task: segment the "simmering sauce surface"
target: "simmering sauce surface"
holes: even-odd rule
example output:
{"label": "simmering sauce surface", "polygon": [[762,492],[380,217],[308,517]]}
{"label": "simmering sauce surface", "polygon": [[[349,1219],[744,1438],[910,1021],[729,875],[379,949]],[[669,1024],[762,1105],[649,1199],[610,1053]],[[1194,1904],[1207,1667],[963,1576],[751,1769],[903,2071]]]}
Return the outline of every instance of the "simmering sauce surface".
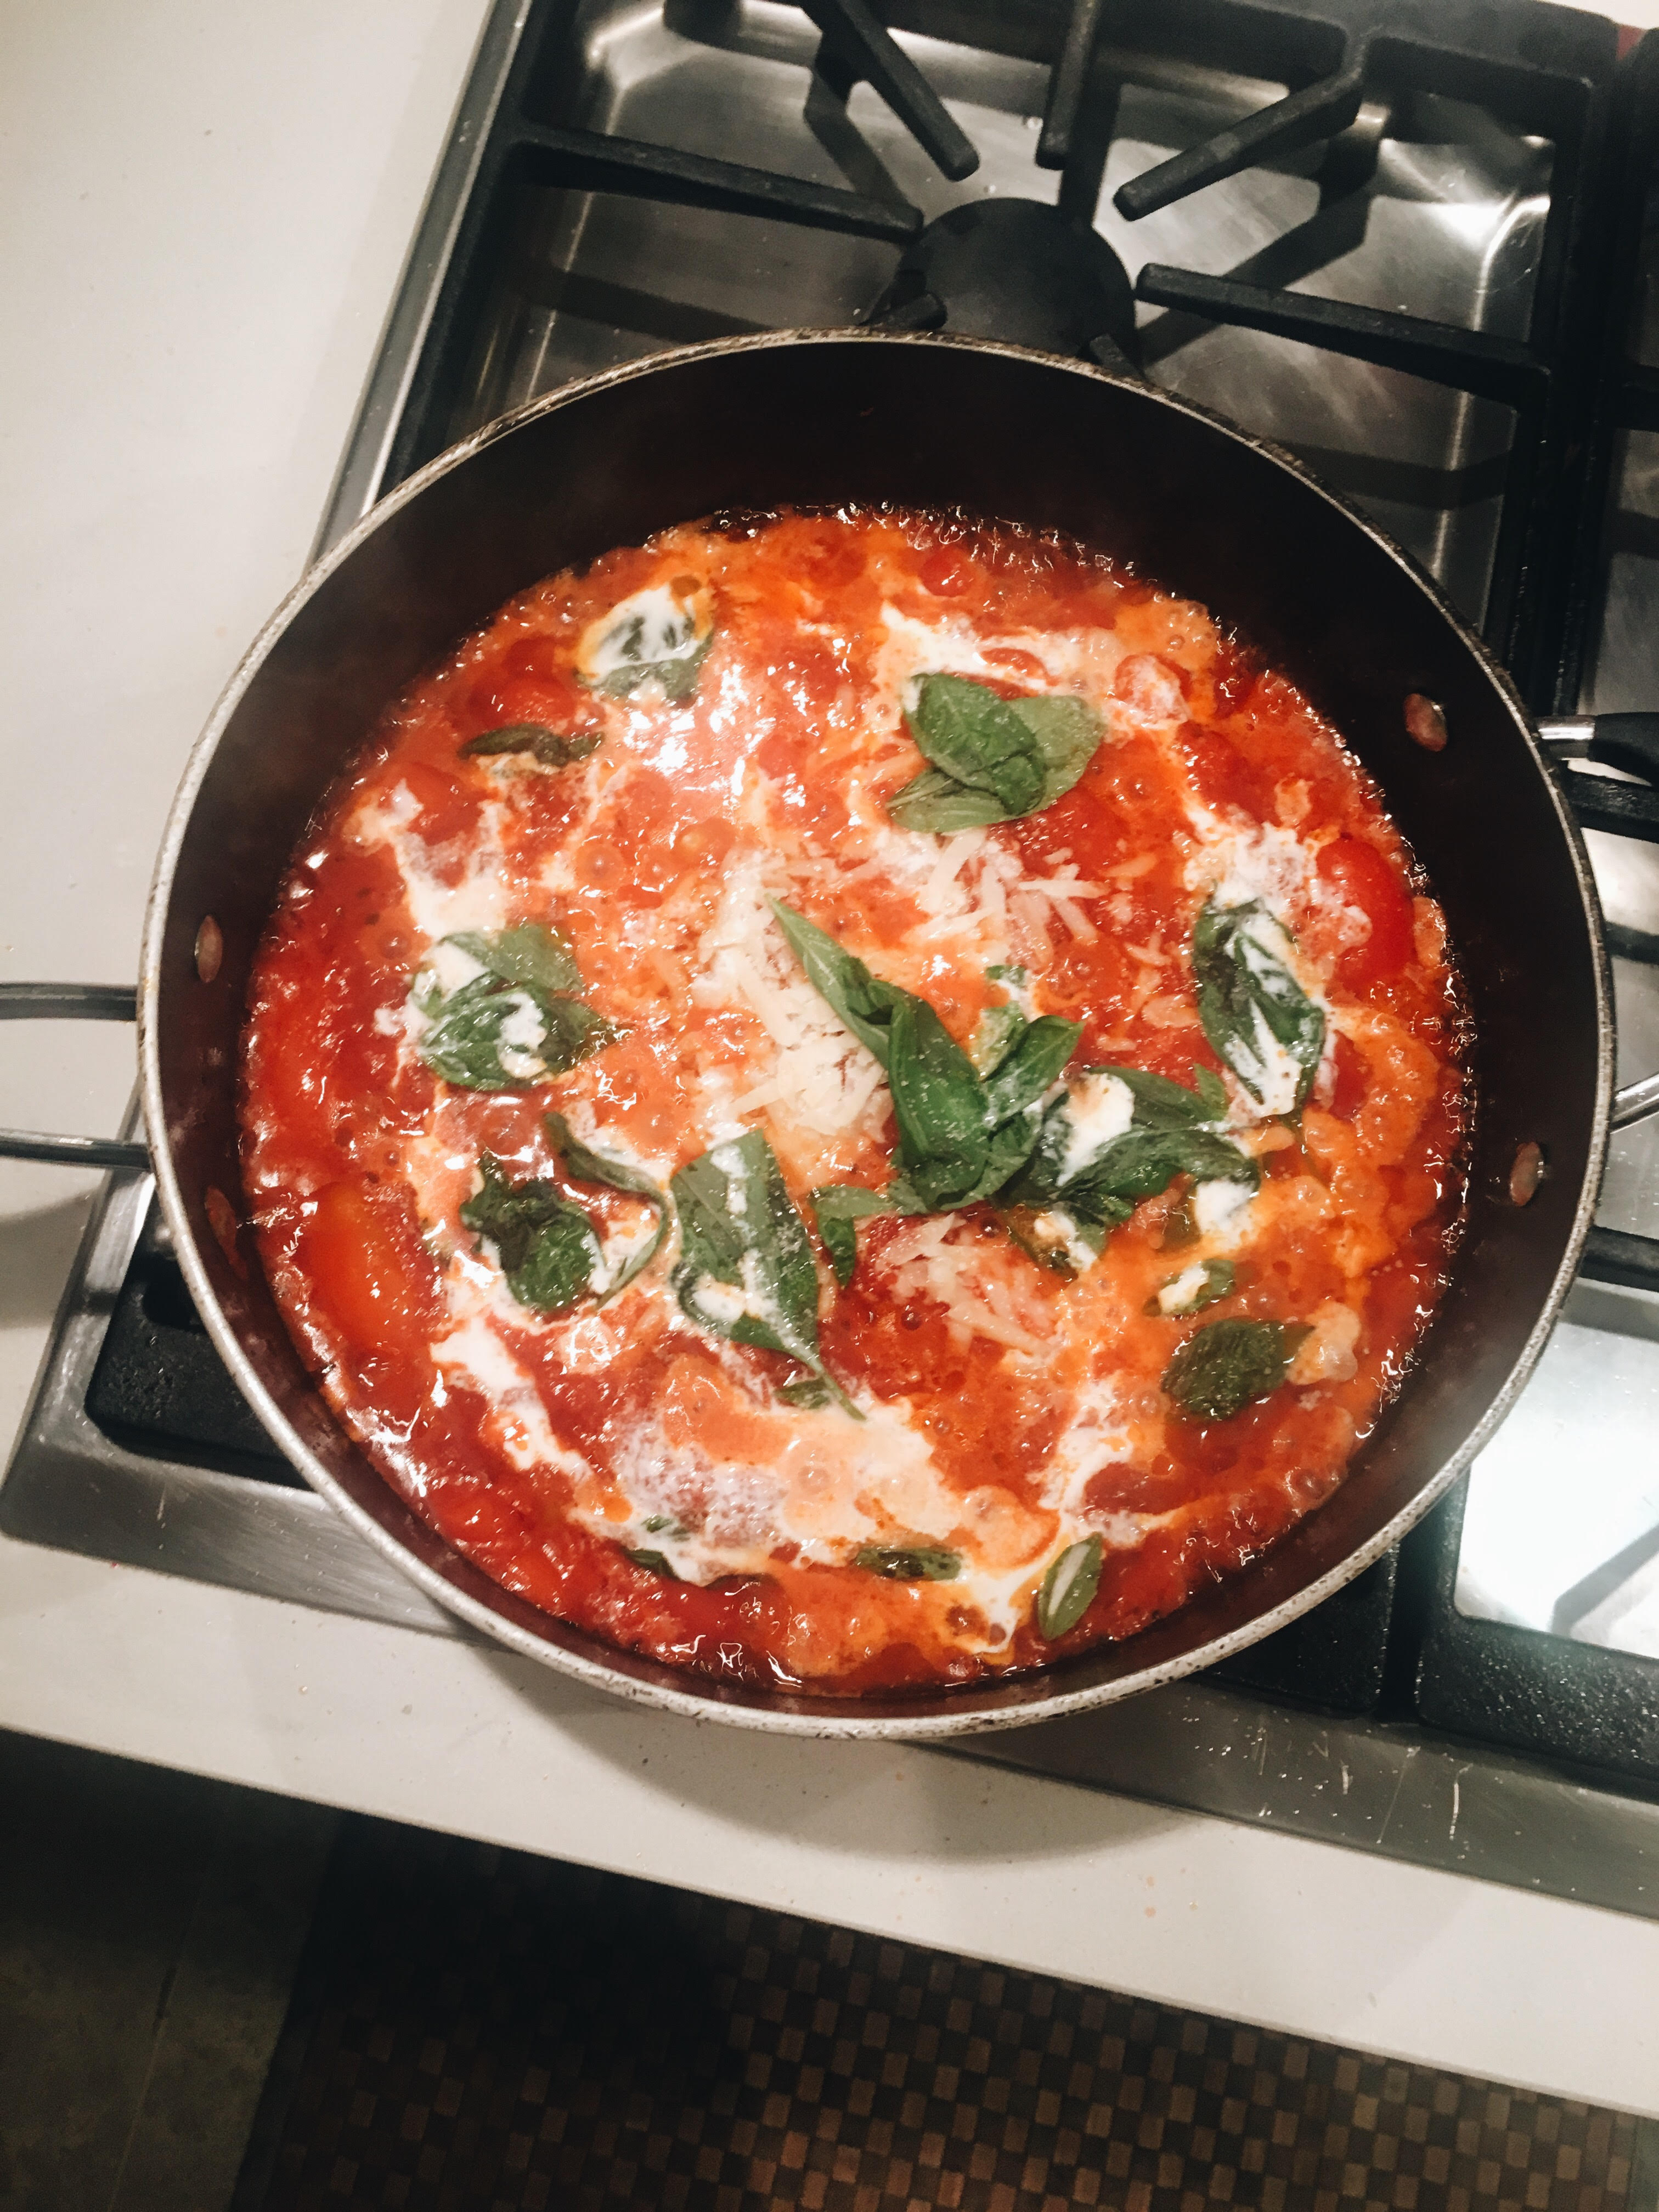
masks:
{"label": "simmering sauce surface", "polygon": [[1403,1372],[1442,1285],[1458,1209],[1466,1079],[1443,919],[1362,769],[1293,688],[1234,646],[1206,614],[1075,544],[945,516],[849,511],[681,527],[530,589],[390,708],[295,856],[252,981],[243,1070],[246,1190],[266,1270],[298,1345],[343,1423],[411,1508],[493,1577],[559,1618],[687,1669],[842,1695],[1028,1667],[1135,1630],[1258,1553],[1330,1493]]}

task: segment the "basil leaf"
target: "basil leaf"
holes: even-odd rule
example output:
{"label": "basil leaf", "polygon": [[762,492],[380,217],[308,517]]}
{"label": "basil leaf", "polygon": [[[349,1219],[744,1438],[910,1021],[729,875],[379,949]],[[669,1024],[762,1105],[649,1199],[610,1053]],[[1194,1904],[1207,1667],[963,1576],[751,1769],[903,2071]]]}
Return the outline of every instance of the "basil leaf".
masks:
{"label": "basil leaf", "polygon": [[1029,1024],[1018,1003],[1012,999],[1002,1005],[987,1009],[981,1016],[969,1046],[969,1055],[977,1073],[983,1079],[994,1074],[1018,1042]]}
{"label": "basil leaf", "polygon": [[1092,1196],[1133,1201],[1159,1194],[1178,1173],[1189,1173],[1198,1181],[1223,1180],[1260,1185],[1260,1169],[1237,1146],[1206,1125],[1211,1100],[1165,1078],[1133,1068],[1090,1066],[1080,1072],[1086,1077],[1107,1077],[1124,1083],[1133,1097],[1131,1127],[1108,1139],[1080,1166],[1067,1170],[1075,1132],[1069,1095],[1048,1106],[1029,1164],[1006,1194],[1011,1205],[1043,1206],[1058,1202],[1085,1207],[1090,1218],[1100,1218]]}
{"label": "basil leaf", "polygon": [[1037,804],[1043,788],[1043,760],[1034,732],[1008,702],[987,684],[958,676],[928,673],[918,681],[916,707],[905,716],[914,738],[926,758],[958,784],[992,793],[1004,810],[1003,819],[1024,814]]}
{"label": "basil leaf", "polygon": [[1012,818],[994,793],[963,785],[942,770],[933,768],[921,772],[886,800],[888,815],[899,827],[917,833],[951,836],[970,829],[988,826]]}
{"label": "basil leaf", "polygon": [[817,1188],[809,1195],[817,1225],[840,1287],[848,1287],[855,1273],[857,1253],[854,1224],[858,1219],[890,1214],[896,1210],[890,1199],[861,1186],[832,1185]]}
{"label": "basil leaf", "polygon": [[[846,1412],[863,1418],[823,1364],[817,1338],[817,1276],[804,1225],[788,1195],[775,1156],[763,1131],[750,1130],[738,1139],[722,1142],[678,1172],[670,1183],[680,1219],[683,1255],[672,1280],[683,1310],[698,1326],[732,1340],[791,1356],[826,1383]],[[713,1294],[719,1285],[742,1292],[738,1301]]]}
{"label": "basil leaf", "polygon": [[906,997],[893,1012],[890,1031],[889,1079],[900,1137],[900,1165],[911,1186],[927,1199],[930,1212],[962,1203],[982,1178],[988,1159],[990,1133],[986,1092],[967,1057],[926,1000]]}
{"label": "basil leaf", "polygon": [[[1068,1209],[1050,1208],[1039,1212],[1029,1206],[999,1207],[999,1217],[1009,1237],[1031,1258],[1066,1280],[1074,1279],[1088,1265],[1079,1266],[1074,1247],[1080,1243],[1092,1257],[1097,1257],[1104,1244],[1104,1224],[1077,1218]],[[1128,1209],[1125,1208],[1119,1218],[1127,1218]]]}
{"label": "basil leaf", "polygon": [[594,653],[613,663],[592,687],[613,696],[627,696],[652,681],[659,684],[667,700],[678,703],[690,698],[696,690],[702,666],[714,640],[713,628],[699,638],[695,611],[675,605],[672,614],[623,601],[611,625],[603,635]]}
{"label": "basil leaf", "polygon": [[[1016,1006],[999,1026],[999,1040],[1006,1039],[988,1084],[926,1000],[884,982],[830,937],[779,901],[772,909],[814,988],[876,1054],[887,1073],[900,1134],[898,1173],[886,1192],[886,1210],[920,1214],[959,1207],[994,1196],[1029,1157],[1042,1124],[1040,1101],[1075,1049],[1080,1025],[1048,1016],[1027,1024]],[[845,1226],[826,1227],[819,1221],[838,1279],[845,1287],[855,1262],[855,1245]]]}
{"label": "basil leaf", "polygon": [[848,953],[831,937],[782,902],[773,898],[769,903],[784,936],[800,963],[809,981],[853,1033],[872,1052],[885,1070],[888,1065],[890,1026],[894,1008],[909,995],[874,976],[861,960]]}
{"label": "basil leaf", "polygon": [[1195,1091],[1206,1110],[1204,1118],[1212,1121],[1224,1121],[1231,1109],[1231,1102],[1224,1085],[1213,1071],[1195,1064],[1193,1068]]}
{"label": "basil leaf", "polygon": [[1267,1321],[1222,1320],[1201,1328],[1173,1357],[1163,1377],[1163,1388],[1188,1416],[1200,1420],[1232,1418],[1249,1404],[1268,1395],[1283,1383],[1297,1347],[1310,1332],[1309,1325]]}
{"label": "basil leaf", "polygon": [[480,733],[459,746],[459,757],[481,757],[522,753],[531,753],[541,765],[551,768],[562,767],[590,756],[604,740],[602,732],[565,736],[540,723],[517,723]]}
{"label": "basil leaf", "polygon": [[563,935],[540,924],[523,924],[495,935],[474,932],[459,932],[441,941],[455,945],[477,961],[490,974],[511,984],[531,986],[549,993],[572,993],[580,988],[580,973],[572,946]]}
{"label": "basil leaf", "polygon": [[1037,1139],[1042,1122],[1042,1107],[1035,1105],[1001,1124],[992,1133],[985,1168],[978,1182],[960,1203],[964,1205],[994,1198],[1023,1167]]}
{"label": "basil leaf", "polygon": [[1212,1071],[1194,1068],[1196,1089],[1190,1091],[1170,1079],[1146,1071],[1115,1066],[1090,1067],[1082,1072],[1091,1075],[1109,1075],[1121,1082],[1131,1091],[1134,1102],[1133,1119],[1135,1123],[1149,1128],[1167,1130],[1224,1120],[1230,1108],[1226,1092]]}
{"label": "basil leaf", "polygon": [[833,1394],[830,1384],[821,1377],[809,1374],[777,1385],[776,1395],[787,1404],[812,1409],[820,1408],[833,1402]]}
{"label": "basil leaf", "polygon": [[933,764],[888,800],[889,815],[903,828],[943,835],[1029,815],[1052,804],[1076,784],[1097,750],[1104,730],[1100,718],[1085,700],[1069,695],[1004,700],[988,685],[959,677],[930,673],[920,679],[916,709],[906,718],[919,748]]}
{"label": "basil leaf", "polygon": [[538,924],[526,924],[501,933],[458,933],[442,940],[478,962],[484,970],[445,997],[425,963],[411,981],[411,997],[429,1019],[417,1048],[420,1056],[445,1079],[458,1087],[491,1091],[527,1087],[568,1070],[613,1041],[618,1033],[610,1022],[570,994],[580,982],[574,953],[564,938]]}
{"label": "basil leaf", "polygon": [[639,1170],[594,1152],[574,1138],[564,1117],[555,1111],[544,1116],[544,1127],[550,1144],[562,1159],[565,1172],[574,1181],[599,1183],[626,1194],[639,1196],[655,1206],[658,1215],[657,1227],[645,1245],[633,1254],[604,1291],[599,1303],[604,1304],[637,1278],[655,1257],[669,1232],[670,1211],[667,1195]]}
{"label": "basil leaf", "polygon": [[854,1555],[852,1564],[890,1580],[949,1582],[957,1579],[961,1571],[961,1556],[946,1549],[927,1546],[895,1547],[864,1545]]}
{"label": "basil leaf", "polygon": [[1055,1558],[1046,1573],[1036,1601],[1036,1622],[1039,1633],[1047,1640],[1055,1640],[1080,1622],[1097,1592],[1102,1570],[1103,1550],[1102,1536],[1096,1534],[1070,1545]]}
{"label": "basil leaf", "polygon": [[1151,1316],[1186,1317],[1231,1294],[1235,1287],[1237,1271],[1232,1262],[1220,1259],[1213,1259],[1203,1263],[1196,1271],[1202,1279],[1185,1295],[1175,1303],[1166,1303],[1168,1293],[1182,1281],[1187,1271],[1168,1279],[1159,1291],[1145,1303],[1144,1311]]}
{"label": "basil leaf", "polygon": [[448,1082],[459,1087],[490,1091],[526,1087],[568,1068],[611,1041],[617,1033],[603,1018],[575,1000],[555,1000],[536,990],[505,988],[495,978],[477,977],[444,1001],[417,1047],[422,1058]]}
{"label": "basil leaf", "polygon": [[1007,703],[1032,734],[1043,765],[1043,787],[1037,810],[1049,805],[1076,785],[1095,756],[1104,733],[1102,719],[1085,699],[1071,695],[1046,695],[1020,698]]}
{"label": "basil leaf", "polygon": [[1039,1101],[1058,1079],[1074,1052],[1084,1025],[1054,1016],[1042,1016],[1027,1024],[1012,1048],[985,1084],[988,1105],[993,1122],[1000,1123]]}
{"label": "basil leaf", "polygon": [[589,1290],[601,1267],[600,1247],[586,1215],[567,1200],[550,1181],[530,1180],[515,1185],[507,1179],[495,1157],[486,1151],[478,1159],[483,1187],[459,1208],[463,1224],[493,1244],[509,1290],[518,1304],[551,1314],[568,1310]]}
{"label": "basil leaf", "polygon": [[1212,1046],[1258,1103],[1266,1103],[1282,1055],[1297,1069],[1294,1094],[1279,1110],[1291,1111],[1305,1103],[1322,1055],[1326,1029],[1325,1012],[1305,994],[1279,953],[1285,934],[1258,900],[1223,909],[1212,898],[1204,904],[1194,927],[1193,957],[1201,1026]]}
{"label": "basil leaf", "polygon": [[1146,1129],[1133,1127],[1111,1143],[1061,1193],[1062,1197],[1079,1183],[1086,1183],[1119,1199],[1135,1201],[1160,1194],[1178,1174],[1190,1174],[1195,1182],[1232,1181],[1259,1188],[1260,1172],[1256,1164],[1226,1139],[1206,1129]]}
{"label": "basil leaf", "polygon": [[1174,1249],[1199,1240],[1200,1234],[1193,1202],[1193,1195],[1190,1189],[1170,1212],[1165,1220],[1161,1249]]}
{"label": "basil leaf", "polygon": [[671,1580],[678,1580],[673,1566],[664,1553],[658,1550],[647,1548],[626,1549],[626,1556],[636,1565]]}

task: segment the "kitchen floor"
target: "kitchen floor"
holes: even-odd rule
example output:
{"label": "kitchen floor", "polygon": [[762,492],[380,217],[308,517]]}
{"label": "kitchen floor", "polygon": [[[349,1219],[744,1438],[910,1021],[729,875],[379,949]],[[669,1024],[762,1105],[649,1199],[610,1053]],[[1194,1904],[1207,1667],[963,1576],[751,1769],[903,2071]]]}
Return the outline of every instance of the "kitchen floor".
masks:
{"label": "kitchen floor", "polygon": [[1061,2211],[1074,2205],[1188,2212],[1224,2203],[1279,2211],[1659,2212],[1659,2124],[1408,2066],[845,1931],[27,1740],[0,1735],[0,2212],[291,2212],[339,2205],[711,2212]]}

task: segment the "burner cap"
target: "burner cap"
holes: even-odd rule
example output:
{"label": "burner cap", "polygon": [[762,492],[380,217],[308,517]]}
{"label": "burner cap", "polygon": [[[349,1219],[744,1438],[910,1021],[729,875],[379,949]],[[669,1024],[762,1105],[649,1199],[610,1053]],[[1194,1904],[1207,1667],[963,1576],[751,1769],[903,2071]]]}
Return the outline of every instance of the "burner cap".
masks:
{"label": "burner cap", "polygon": [[1105,366],[1133,371],[1138,362],[1133,288],[1118,255],[1096,232],[1073,222],[1052,205],[1028,199],[987,198],[956,207],[927,226],[907,249],[894,277],[868,313],[869,324],[899,328],[938,329],[1093,359]]}

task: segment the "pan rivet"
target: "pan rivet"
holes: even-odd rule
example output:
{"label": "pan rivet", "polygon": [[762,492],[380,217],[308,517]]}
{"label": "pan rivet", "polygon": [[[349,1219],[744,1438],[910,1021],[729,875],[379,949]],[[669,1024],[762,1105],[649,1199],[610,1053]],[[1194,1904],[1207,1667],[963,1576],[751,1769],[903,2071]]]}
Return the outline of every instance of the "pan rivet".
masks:
{"label": "pan rivet", "polygon": [[194,944],[194,962],[199,979],[205,984],[211,984],[220,970],[223,952],[222,933],[215,918],[210,915],[204,918],[198,928]]}
{"label": "pan rivet", "polygon": [[1509,1191],[1512,1204],[1523,1207],[1532,1199],[1546,1173],[1545,1158],[1541,1148],[1536,1142],[1528,1141],[1518,1148],[1510,1173]]}
{"label": "pan rivet", "polygon": [[1422,694],[1413,693],[1407,696],[1404,704],[1405,726],[1413,741],[1425,750],[1438,753],[1447,746],[1449,732],[1443,711],[1437,702]]}

